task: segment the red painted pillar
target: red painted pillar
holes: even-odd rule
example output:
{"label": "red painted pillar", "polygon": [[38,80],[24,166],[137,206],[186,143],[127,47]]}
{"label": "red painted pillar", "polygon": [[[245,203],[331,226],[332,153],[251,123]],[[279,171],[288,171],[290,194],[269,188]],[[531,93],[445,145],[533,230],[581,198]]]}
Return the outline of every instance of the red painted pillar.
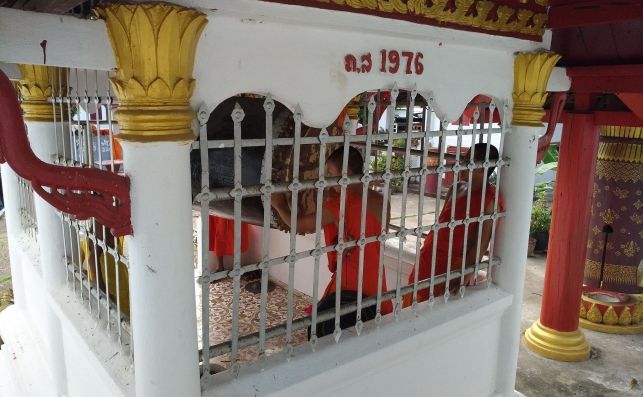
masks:
{"label": "red painted pillar", "polygon": [[540,319],[542,325],[564,333],[578,330],[579,321],[578,317],[584,273],[584,266],[587,247],[587,234],[589,229],[593,179],[594,174],[599,133],[592,114],[578,113],[570,113],[564,120],[555,188],[549,244]]}
{"label": "red painted pillar", "polygon": [[554,196],[552,219],[540,319],[525,331],[525,343],[531,350],[545,357],[563,361],[581,361],[589,358],[590,348],[578,327],[588,229],[590,220],[591,196],[599,132],[591,113],[570,113],[565,115],[559,155],[559,161]]}

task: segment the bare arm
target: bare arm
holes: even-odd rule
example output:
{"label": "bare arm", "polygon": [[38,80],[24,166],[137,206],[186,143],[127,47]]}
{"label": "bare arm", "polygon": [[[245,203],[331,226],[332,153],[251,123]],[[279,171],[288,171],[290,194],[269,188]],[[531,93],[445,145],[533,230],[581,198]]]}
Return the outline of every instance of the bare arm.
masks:
{"label": "bare arm", "polygon": [[[271,202],[272,206],[276,211],[278,215],[285,224],[292,229],[294,229],[296,233],[305,234],[314,233],[316,230],[316,214],[314,213],[297,217],[297,223],[295,229],[292,225],[291,214],[291,210],[288,206],[286,198],[284,194],[273,194]],[[334,217],[327,209],[323,208],[322,211],[322,216],[321,225],[322,227],[335,221]]]}
{"label": "bare arm", "polygon": [[[465,267],[473,266],[476,262],[480,260],[489,245],[492,232],[493,220],[487,220],[483,222],[480,247],[480,252],[477,252],[477,241],[478,229],[476,228],[468,237],[467,250],[465,263]],[[493,213],[494,207],[494,203],[490,201],[485,208],[484,214],[489,215]]]}

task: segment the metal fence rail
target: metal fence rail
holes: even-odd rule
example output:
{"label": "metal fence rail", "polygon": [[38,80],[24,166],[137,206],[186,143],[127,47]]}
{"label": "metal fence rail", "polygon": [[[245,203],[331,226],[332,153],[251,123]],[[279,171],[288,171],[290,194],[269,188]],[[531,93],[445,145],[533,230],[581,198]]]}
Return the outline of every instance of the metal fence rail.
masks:
{"label": "metal fence rail", "polygon": [[[202,348],[199,353],[204,381],[210,376],[212,358],[230,353],[230,370],[236,375],[239,370],[238,351],[243,348],[257,345],[257,357],[266,357],[266,340],[285,334],[284,347],[288,355],[293,355],[293,332],[309,327],[309,343],[313,351],[317,344],[316,325],[334,319],[334,338],[338,343],[342,334],[342,315],[356,313],[355,329],[358,335],[369,322],[362,319],[363,309],[375,308],[373,327],[381,323],[384,302],[392,301],[396,318],[407,305],[416,311],[420,300],[418,292],[428,290],[428,301],[431,306],[440,298],[447,303],[454,285],[459,296],[464,297],[468,286],[478,283],[479,270],[485,270],[487,286],[491,283],[491,269],[501,261],[495,257],[493,239],[498,220],[503,217],[498,176],[508,161],[501,155],[507,124],[494,122],[494,114],[500,112],[493,101],[468,104],[472,114],[468,126],[463,118],[452,123],[443,119],[432,128],[427,118],[435,114],[433,95],[420,93],[413,89],[402,91],[395,86],[387,90],[386,100],[381,99],[381,91],[361,94],[361,117],[357,124],[346,118],[341,125],[327,126],[313,134],[305,133],[304,116],[298,106],[291,114],[292,136],[277,136],[274,130],[276,103],[269,94],[263,97],[263,115],[254,115],[255,119],[265,117],[265,135],[261,139],[244,133],[244,120],[248,115],[238,102],[230,114],[232,136],[208,137],[210,110],[203,108],[199,111],[199,140],[193,144],[193,150],[198,150],[201,168],[200,188],[194,201],[200,206],[201,232],[197,240],[201,247],[201,270],[197,281],[201,287],[201,330]],[[297,249],[296,233],[291,227],[288,254],[270,257],[271,229],[280,223],[271,205],[274,194],[289,193],[289,225],[296,225],[301,217],[300,194],[309,190],[314,198],[314,249]],[[210,232],[208,222],[211,206],[221,201],[233,201],[229,217],[234,220],[234,253],[232,270],[211,273],[208,266],[207,247]],[[241,226],[244,198],[260,197],[263,247],[261,261],[241,266],[240,260]],[[229,279],[232,286],[232,320],[229,341],[211,344],[210,282]],[[261,289],[258,330],[240,337],[239,318],[242,314],[240,281],[242,274],[261,271]],[[283,324],[267,327],[266,315],[269,269],[280,264],[288,265],[286,318]],[[366,229],[368,190],[378,188],[382,197],[381,219],[387,220],[392,203],[390,198],[394,183],[401,195],[400,223],[390,232],[385,221],[377,234],[368,236]],[[307,258],[314,258],[312,285],[312,312],[307,316],[296,319],[293,310],[294,275],[298,262]],[[320,258],[331,252],[337,252],[334,308],[318,311]],[[335,187],[339,192],[338,242],[329,246],[322,242],[324,205],[328,192]],[[352,250],[359,254],[356,299],[347,303],[341,301],[343,266],[350,266],[342,254]],[[426,220],[423,197],[427,176],[436,175],[439,193],[446,174],[451,176],[453,188],[444,196],[436,194],[433,221]],[[231,150],[233,154],[232,175],[228,175],[229,184],[211,186],[212,172],[220,172],[211,166],[213,155],[210,150]],[[243,184],[244,148],[263,148],[260,183]],[[380,244],[377,267],[378,293],[368,296],[363,294],[365,266],[372,266],[370,258],[365,258],[365,248],[370,244]],[[378,129],[383,108],[392,113],[401,109],[412,119],[417,110],[423,114],[422,129],[394,128],[393,117],[389,117],[386,129]],[[397,238],[398,248],[395,284],[384,291],[384,257],[386,241]],[[404,242],[415,236],[414,278],[408,283],[402,275]],[[419,278],[421,242],[428,235],[433,237],[429,278]],[[344,149],[340,176],[326,175],[327,158],[338,146]],[[361,212],[346,213],[348,189],[361,186]],[[348,163],[349,147],[359,148],[364,158],[361,173],[350,173]],[[346,216],[361,220],[359,236],[345,236]],[[483,173],[481,202],[472,202],[472,180]],[[488,208],[487,188],[492,168],[496,168],[492,212]],[[442,259],[438,250],[440,231],[448,232],[448,256]],[[417,207],[412,208],[408,203],[411,182],[421,192]],[[288,164],[275,163],[275,154],[280,147],[291,151]],[[312,164],[316,161],[318,165],[314,178],[300,173],[301,163]],[[454,252],[453,239],[458,230],[465,230],[462,251]],[[476,143],[484,143],[485,151],[476,155],[473,147],[468,158],[461,154],[461,148],[472,147]],[[280,167],[288,169],[286,180],[275,180],[273,171]],[[457,216],[457,204],[466,196],[466,216]],[[482,225],[491,225],[491,241],[487,250],[482,235],[488,230]],[[379,157],[384,164],[383,170],[374,170],[372,160]],[[446,273],[436,273],[437,259],[446,263]],[[311,146],[320,157],[302,158],[302,150],[309,155]],[[499,151],[499,158],[490,157],[492,140]],[[455,154],[446,153],[449,140],[454,144]],[[430,141],[438,139],[437,147],[430,151]],[[392,158],[403,165],[396,170],[392,164]],[[469,235],[475,229],[476,240],[469,241]],[[435,292],[438,285],[444,285],[444,293]],[[413,165],[412,158],[420,158],[419,166]],[[427,165],[431,156],[437,165]],[[339,129],[341,134],[330,133]]]}
{"label": "metal fence rail", "polygon": [[[100,321],[107,334],[115,338],[128,356],[132,358],[132,336],[129,321],[129,294],[128,261],[125,239],[112,236],[107,228],[93,219],[80,221],[67,214],[57,211],[60,218],[63,238],[61,242],[65,253],[64,263],[69,287],[86,305],[90,314]],[[58,152],[53,163],[73,167],[96,168],[121,173],[122,157],[120,146],[114,137],[118,127],[113,118],[113,110],[118,106],[112,95],[108,78],[109,72],[79,69],[61,69],[57,80],[60,86],[54,87],[50,100],[54,113],[54,130]]]}
{"label": "metal fence rail", "polygon": [[37,242],[38,230],[34,200],[34,194],[32,186],[30,182],[21,177],[17,177],[18,182],[19,200],[19,213],[23,232],[30,238]]}

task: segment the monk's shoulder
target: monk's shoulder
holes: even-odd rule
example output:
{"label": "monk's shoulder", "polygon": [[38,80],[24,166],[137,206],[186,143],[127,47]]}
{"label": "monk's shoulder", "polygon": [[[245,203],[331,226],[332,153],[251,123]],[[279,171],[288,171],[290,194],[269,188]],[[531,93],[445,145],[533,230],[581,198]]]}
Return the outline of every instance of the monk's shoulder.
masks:
{"label": "monk's shoulder", "polygon": [[369,190],[368,199],[368,206],[369,206],[371,210],[381,210],[382,207],[384,202],[384,198],[382,194],[379,192],[373,190]]}
{"label": "monk's shoulder", "polygon": [[372,189],[368,189],[369,199],[371,199],[375,201],[376,202],[383,202],[383,197],[382,193]]}

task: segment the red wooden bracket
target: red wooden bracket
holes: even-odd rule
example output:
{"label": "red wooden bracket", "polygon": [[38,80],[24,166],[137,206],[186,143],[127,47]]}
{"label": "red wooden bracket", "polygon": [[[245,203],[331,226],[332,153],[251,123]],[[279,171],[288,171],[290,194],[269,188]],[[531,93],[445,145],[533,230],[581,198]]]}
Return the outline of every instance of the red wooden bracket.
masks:
{"label": "red wooden bracket", "polygon": [[555,92],[552,97],[550,109],[548,113],[548,120],[543,120],[548,123],[546,132],[543,136],[539,138],[537,153],[537,164],[543,160],[552,139],[555,128],[562,115],[567,95],[566,92]]}
{"label": "red wooden bracket", "polygon": [[0,70],[0,108],[2,112],[0,119],[0,163],[7,162],[18,175],[31,182],[34,191],[46,201],[60,211],[74,215],[79,221],[93,217],[102,224],[110,228],[114,237],[132,234],[129,178],[106,171],[97,169],[68,167],[48,164],[40,160],[33,152],[29,143],[16,93],[10,81],[4,73]]}

